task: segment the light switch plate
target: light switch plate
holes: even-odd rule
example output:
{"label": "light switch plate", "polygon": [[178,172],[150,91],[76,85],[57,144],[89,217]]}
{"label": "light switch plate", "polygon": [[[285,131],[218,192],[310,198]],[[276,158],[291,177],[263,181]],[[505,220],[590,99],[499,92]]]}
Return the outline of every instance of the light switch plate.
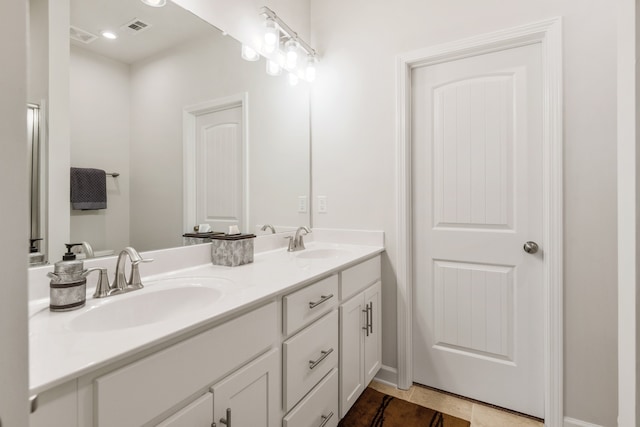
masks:
{"label": "light switch plate", "polygon": [[308,211],[308,202],[307,204],[308,199],[307,196],[299,196],[298,199],[298,213],[307,213]]}
{"label": "light switch plate", "polygon": [[328,209],[327,208],[327,197],[325,196],[318,196],[318,213],[327,213]]}

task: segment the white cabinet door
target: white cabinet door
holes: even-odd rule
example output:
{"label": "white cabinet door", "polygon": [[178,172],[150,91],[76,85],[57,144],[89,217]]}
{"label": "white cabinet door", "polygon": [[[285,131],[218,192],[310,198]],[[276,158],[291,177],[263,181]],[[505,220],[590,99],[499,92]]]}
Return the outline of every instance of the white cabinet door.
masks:
{"label": "white cabinet door", "polygon": [[340,357],[340,418],[344,417],[354,403],[377,373],[381,366],[381,314],[381,282],[377,283],[361,292],[352,299],[341,305],[340,310],[340,344],[341,348]]}
{"label": "white cabinet door", "polygon": [[363,295],[360,294],[342,305],[340,308],[340,363],[339,367],[340,385],[340,415],[342,419],[363,391],[365,386],[364,379],[364,373],[362,365],[364,352],[363,328],[365,324],[365,307]]}
{"label": "white cabinet door", "polygon": [[275,427],[280,424],[280,361],[278,349],[274,349],[235,372],[212,387],[213,399],[214,426],[220,427],[231,425],[235,427]]}
{"label": "white cabinet door", "polygon": [[210,427],[213,420],[213,396],[209,391],[206,394],[190,404],[186,407],[159,424],[157,427]]}
{"label": "white cabinet door", "polygon": [[365,290],[364,294],[365,306],[369,311],[367,314],[369,325],[367,325],[368,329],[364,335],[364,362],[363,366],[364,370],[365,385],[368,385],[375,376],[381,366],[381,335],[380,331],[381,325],[381,283],[377,282],[376,284]]}

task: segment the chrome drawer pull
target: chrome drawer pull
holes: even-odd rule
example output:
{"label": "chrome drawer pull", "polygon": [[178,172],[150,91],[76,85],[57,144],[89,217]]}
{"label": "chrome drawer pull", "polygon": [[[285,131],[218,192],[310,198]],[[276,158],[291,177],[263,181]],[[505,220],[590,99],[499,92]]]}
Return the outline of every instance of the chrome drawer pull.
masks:
{"label": "chrome drawer pull", "polygon": [[370,302],[368,305],[367,309],[369,313],[369,330],[368,334],[373,334],[373,302]]}
{"label": "chrome drawer pull", "polygon": [[330,295],[322,295],[320,300],[319,300],[315,302],[309,302],[309,307],[310,309],[314,308],[330,299],[335,295],[332,294],[328,294]]}
{"label": "chrome drawer pull", "polygon": [[366,334],[367,338],[368,337],[370,332],[369,333],[370,315],[369,306],[367,305],[365,310],[362,310],[363,314],[364,312],[366,316],[366,325],[361,329],[365,330]]}
{"label": "chrome drawer pull", "polygon": [[320,363],[330,354],[332,353],[334,349],[330,348],[329,350],[325,351],[321,351],[321,356],[316,360],[315,361],[311,360],[309,362],[309,369],[313,369]]}
{"label": "chrome drawer pull", "polygon": [[227,408],[226,413],[226,419],[224,418],[220,418],[220,423],[226,425],[227,427],[231,427],[231,408]]}
{"label": "chrome drawer pull", "polygon": [[331,412],[327,415],[322,415],[321,417],[323,421],[322,422],[319,427],[324,427],[327,423],[332,417],[334,414],[335,413]]}

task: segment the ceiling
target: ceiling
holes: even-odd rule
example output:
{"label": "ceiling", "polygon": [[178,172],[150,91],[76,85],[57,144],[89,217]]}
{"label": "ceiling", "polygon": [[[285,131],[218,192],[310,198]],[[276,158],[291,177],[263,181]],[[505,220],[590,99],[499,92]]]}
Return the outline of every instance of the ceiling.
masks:
{"label": "ceiling", "polygon": [[[71,25],[99,37],[88,45],[72,39],[72,44],[128,64],[132,63],[193,38],[200,37],[213,32],[221,33],[218,29],[202,20],[189,12],[169,1],[165,7],[156,8],[148,6],[137,0],[71,0],[70,21]],[[133,33],[121,28],[135,19],[139,19],[151,25],[139,33]],[[101,36],[101,32],[107,30],[114,32],[119,36],[116,40],[110,40]]]}

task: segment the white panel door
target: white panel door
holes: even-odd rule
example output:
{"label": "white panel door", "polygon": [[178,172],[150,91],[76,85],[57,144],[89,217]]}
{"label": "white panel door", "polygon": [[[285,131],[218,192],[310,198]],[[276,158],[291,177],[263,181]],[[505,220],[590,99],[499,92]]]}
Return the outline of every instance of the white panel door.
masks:
{"label": "white panel door", "polygon": [[[412,76],[413,230],[414,317],[413,338],[414,381],[420,383],[543,418],[543,313],[542,260],[544,244],[542,240],[542,101],[540,45],[536,44],[414,69]],[[525,252],[522,245],[533,240],[541,249],[535,254]]]}
{"label": "white panel door", "polygon": [[227,231],[229,225],[238,225],[241,230],[246,229],[242,221],[244,193],[244,162],[242,126],[242,106],[201,114],[196,119],[196,154],[197,158],[196,189],[197,198],[196,203],[197,224],[209,223],[214,231]]}

